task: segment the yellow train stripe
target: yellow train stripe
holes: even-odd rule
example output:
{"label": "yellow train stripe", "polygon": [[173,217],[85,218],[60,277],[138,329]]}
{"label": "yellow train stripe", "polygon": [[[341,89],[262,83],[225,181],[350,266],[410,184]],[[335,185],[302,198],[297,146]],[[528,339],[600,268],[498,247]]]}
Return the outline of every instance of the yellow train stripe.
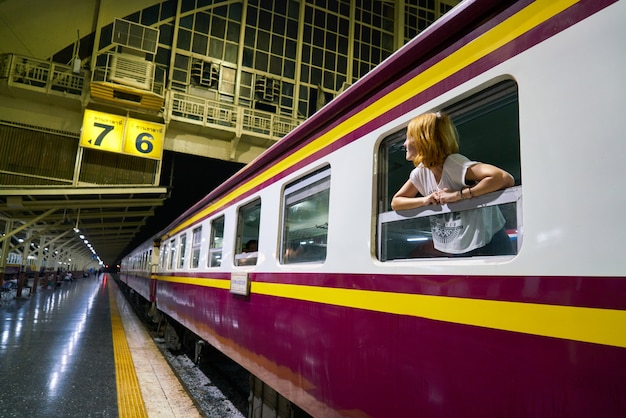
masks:
{"label": "yellow train stripe", "polygon": [[121,418],[135,418],[148,417],[132,358],[113,290],[113,282],[111,279],[108,283],[111,315],[115,368],[116,372],[116,380],[118,407],[118,416]]}
{"label": "yellow train stripe", "polygon": [[230,289],[230,280],[217,279],[205,278],[197,278],[174,276],[153,276],[152,278],[162,281],[192,285],[196,285],[200,286],[217,288],[222,289]]}
{"label": "yellow train stripe", "polygon": [[438,296],[408,294],[374,291],[252,282],[251,293],[374,311],[425,318],[440,321],[571,340],[614,346],[626,348],[626,333],[623,328],[626,323],[626,311],[622,310],[605,309],[513,302]]}
{"label": "yellow train stripe", "polygon": [[278,162],[228,194],[174,228],[169,235],[171,236],[237,197],[249,191],[311,155],[362,126],[366,122],[380,116],[414,96],[433,86],[448,77],[489,54],[570,7],[580,0],[538,0],[528,6],[490,30],[427,69],[406,83],[370,105],[355,115],[349,118],[306,146]]}
{"label": "yellow train stripe", "polygon": [[[252,281],[250,293],[373,311],[418,317],[447,322],[549,337],[601,344],[626,348],[626,333],[623,328],[626,323],[626,311],[620,310],[488,300],[375,291],[260,282]],[[230,281],[206,278],[191,278],[168,276],[159,276],[158,280],[230,290]]]}

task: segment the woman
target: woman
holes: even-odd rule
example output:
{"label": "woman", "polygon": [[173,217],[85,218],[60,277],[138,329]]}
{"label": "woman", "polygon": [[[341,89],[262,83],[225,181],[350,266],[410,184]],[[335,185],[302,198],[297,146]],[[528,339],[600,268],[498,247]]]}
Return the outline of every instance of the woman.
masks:
{"label": "woman", "polygon": [[[459,149],[456,129],[449,116],[439,112],[423,114],[413,119],[407,127],[407,136],[404,144],[406,151],[406,159],[413,162],[416,168],[411,172],[409,179],[393,197],[391,205],[394,210],[404,210],[417,208],[429,205],[441,205],[479,196],[514,185],[514,178],[507,172],[492,165],[472,161],[458,153]],[[433,242],[436,249],[450,254],[479,255],[514,254],[509,238],[503,228],[505,221],[499,209],[495,206],[433,216],[430,217]]]}

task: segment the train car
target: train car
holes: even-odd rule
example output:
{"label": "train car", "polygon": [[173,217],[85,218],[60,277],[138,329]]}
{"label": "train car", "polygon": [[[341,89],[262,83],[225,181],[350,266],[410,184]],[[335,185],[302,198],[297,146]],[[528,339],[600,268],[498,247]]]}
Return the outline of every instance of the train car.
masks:
{"label": "train car", "polygon": [[[132,287],[153,289],[147,297],[168,318],[220,350],[307,414],[323,417],[626,417],[626,265],[624,255],[626,196],[621,192],[622,156],[626,154],[626,119],[622,114],[626,68],[626,1],[582,0],[464,1],[186,212],[160,234],[152,255],[159,268],[143,283],[127,281]],[[393,211],[389,201],[414,168],[401,149],[410,119],[433,110],[449,114],[458,128],[462,155],[507,169],[515,178],[515,186],[485,196],[408,211]],[[497,206],[505,218],[508,237],[515,250],[513,255],[447,256],[432,251],[431,220],[436,216],[489,206]]]}
{"label": "train car", "polygon": [[158,254],[159,248],[157,243],[150,241],[144,243],[133,250],[132,254],[130,254],[123,259],[120,264],[120,280],[127,286],[148,302],[154,302],[155,298],[155,287],[156,283],[151,277],[153,270],[152,266],[156,266],[157,263],[153,260],[153,255],[158,258]]}

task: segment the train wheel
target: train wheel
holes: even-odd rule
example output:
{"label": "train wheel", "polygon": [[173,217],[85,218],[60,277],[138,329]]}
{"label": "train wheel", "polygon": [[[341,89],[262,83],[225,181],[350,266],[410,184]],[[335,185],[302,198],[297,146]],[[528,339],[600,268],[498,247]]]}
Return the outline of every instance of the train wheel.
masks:
{"label": "train wheel", "polygon": [[166,346],[169,350],[174,351],[179,351],[181,348],[181,342],[176,329],[169,321],[164,321],[166,325],[165,324],[164,338]]}

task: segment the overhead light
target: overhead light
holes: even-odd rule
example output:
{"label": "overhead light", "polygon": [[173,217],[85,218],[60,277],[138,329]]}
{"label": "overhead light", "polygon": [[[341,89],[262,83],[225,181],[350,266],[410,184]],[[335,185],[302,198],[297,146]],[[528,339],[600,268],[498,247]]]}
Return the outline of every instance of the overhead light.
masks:
{"label": "overhead light", "polygon": [[75,233],[79,233],[80,231],[78,227],[80,214],[80,208],[78,208],[76,222],[75,227],[73,228]]}

